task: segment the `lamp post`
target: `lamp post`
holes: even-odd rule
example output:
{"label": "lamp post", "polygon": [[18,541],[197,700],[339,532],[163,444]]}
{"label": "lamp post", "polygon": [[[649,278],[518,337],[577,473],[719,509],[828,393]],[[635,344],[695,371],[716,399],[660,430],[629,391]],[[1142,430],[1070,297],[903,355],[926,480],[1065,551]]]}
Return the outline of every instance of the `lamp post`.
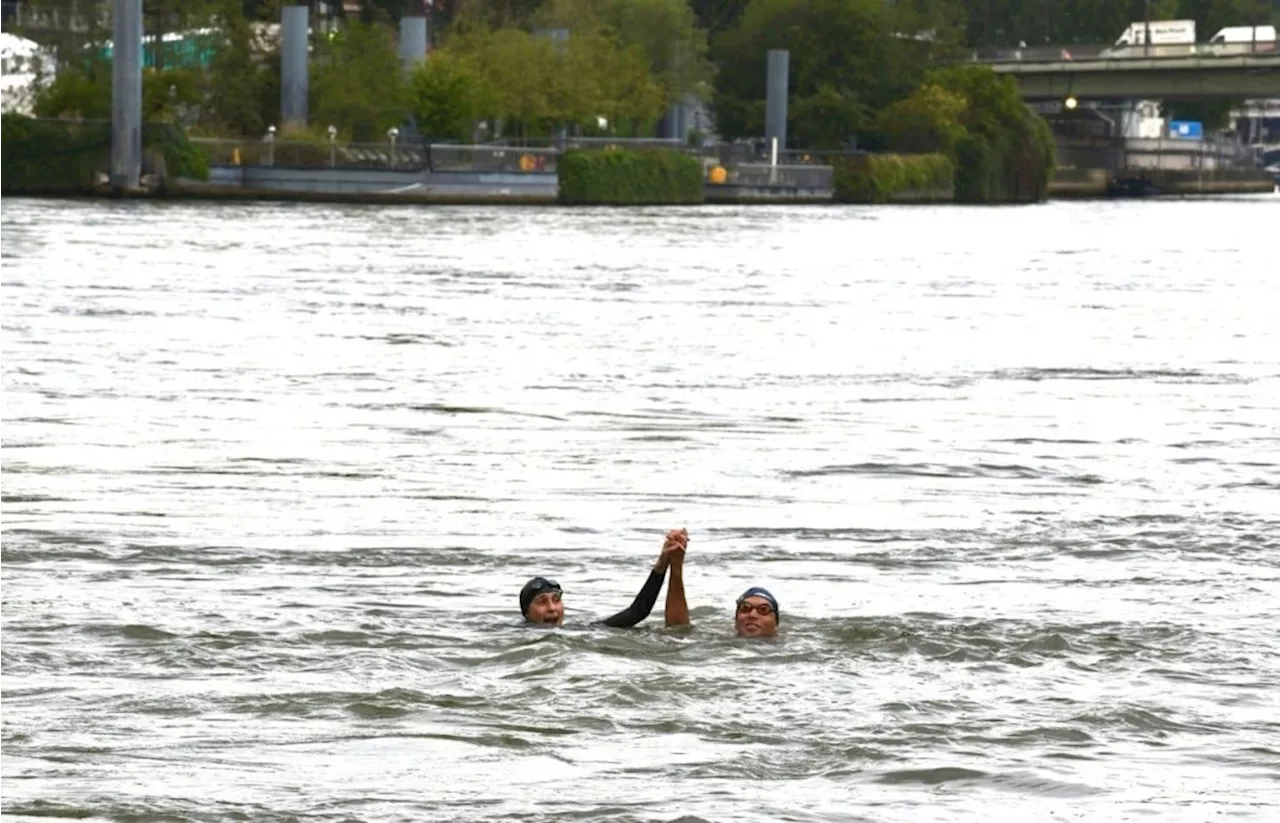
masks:
{"label": "lamp post", "polygon": [[336,167],[336,142],[337,128],[333,125],[328,125],[328,133],[330,145],[330,164],[331,168]]}
{"label": "lamp post", "polygon": [[396,164],[396,142],[399,132],[398,128],[392,127],[388,129],[387,133],[391,146],[391,152],[390,157],[391,163],[391,167],[394,168]]}
{"label": "lamp post", "polygon": [[274,146],[276,131],[276,125],[269,125],[264,140],[268,145],[268,166],[274,166]]}

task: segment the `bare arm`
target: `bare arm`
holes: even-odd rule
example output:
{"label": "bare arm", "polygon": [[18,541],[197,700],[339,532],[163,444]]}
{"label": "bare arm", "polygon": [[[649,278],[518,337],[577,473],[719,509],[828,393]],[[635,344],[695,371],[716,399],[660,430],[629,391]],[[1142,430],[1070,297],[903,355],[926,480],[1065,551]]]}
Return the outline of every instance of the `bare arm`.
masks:
{"label": "bare arm", "polygon": [[665,607],[665,625],[669,627],[690,625],[687,603],[684,590],[682,574],[684,550],[672,552],[670,564]]}
{"label": "bare arm", "polygon": [[689,625],[689,617],[682,576],[684,556],[688,541],[688,534],[686,528],[668,533],[664,548],[664,555],[669,557],[669,575],[665,608],[665,625],[669,627]]}

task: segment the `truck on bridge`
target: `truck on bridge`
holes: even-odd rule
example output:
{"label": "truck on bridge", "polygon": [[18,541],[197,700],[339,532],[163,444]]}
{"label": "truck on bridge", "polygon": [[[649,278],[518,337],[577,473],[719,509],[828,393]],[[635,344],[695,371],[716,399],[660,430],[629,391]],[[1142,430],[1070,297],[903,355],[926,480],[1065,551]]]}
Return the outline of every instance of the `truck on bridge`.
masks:
{"label": "truck on bridge", "polygon": [[1167,20],[1135,21],[1124,30],[1113,45],[1118,47],[1142,46],[1147,44],[1147,31],[1149,25],[1151,45],[1171,45],[1194,44],[1196,40],[1196,25],[1193,19]]}
{"label": "truck on bridge", "polygon": [[[1201,52],[1216,53],[1219,46],[1235,47],[1250,46],[1266,51],[1274,50],[1276,42],[1276,29],[1275,25],[1255,26],[1235,26],[1222,28],[1208,40],[1207,48],[1197,48],[1196,25],[1194,19],[1180,20],[1133,21],[1121,34],[1110,48],[1103,50],[1101,56],[1126,56],[1142,49],[1143,56],[1170,57]],[[1149,45],[1147,39],[1148,30],[1150,34]]]}

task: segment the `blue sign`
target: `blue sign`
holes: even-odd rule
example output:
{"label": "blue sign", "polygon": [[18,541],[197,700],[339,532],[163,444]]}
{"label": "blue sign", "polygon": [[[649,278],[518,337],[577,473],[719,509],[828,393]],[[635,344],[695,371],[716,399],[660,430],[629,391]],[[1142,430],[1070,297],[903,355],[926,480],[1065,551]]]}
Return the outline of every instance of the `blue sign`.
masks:
{"label": "blue sign", "polygon": [[1197,121],[1170,121],[1169,128],[1169,137],[1172,139],[1201,139],[1203,135],[1202,123]]}

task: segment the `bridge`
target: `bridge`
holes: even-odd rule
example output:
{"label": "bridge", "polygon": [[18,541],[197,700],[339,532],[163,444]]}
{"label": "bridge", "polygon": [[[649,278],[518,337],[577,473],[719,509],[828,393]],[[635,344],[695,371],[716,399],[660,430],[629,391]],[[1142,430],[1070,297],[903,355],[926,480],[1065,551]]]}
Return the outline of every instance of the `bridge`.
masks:
{"label": "bridge", "polygon": [[1280,54],[1274,41],[1256,43],[1164,45],[1122,47],[1078,45],[1013,49],[973,54],[972,62],[990,66],[994,71],[1016,77],[1024,100],[1100,99],[1196,100],[1230,98],[1280,98]]}

